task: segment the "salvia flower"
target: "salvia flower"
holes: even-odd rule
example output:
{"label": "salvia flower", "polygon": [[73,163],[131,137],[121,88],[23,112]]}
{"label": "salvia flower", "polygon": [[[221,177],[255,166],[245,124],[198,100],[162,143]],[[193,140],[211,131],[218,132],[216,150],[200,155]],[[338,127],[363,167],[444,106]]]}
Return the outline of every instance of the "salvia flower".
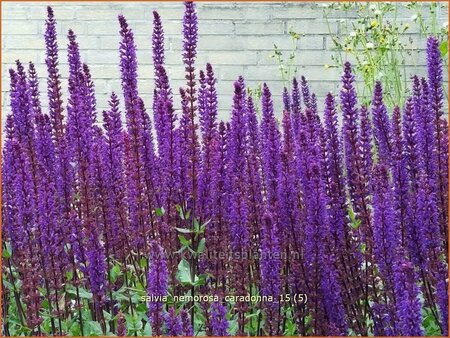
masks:
{"label": "salvia flower", "polygon": [[[232,250],[241,255],[245,255],[248,251],[250,244],[250,232],[248,219],[249,215],[248,198],[248,176],[245,169],[247,165],[246,160],[246,123],[245,119],[247,103],[243,78],[239,78],[234,84],[234,100],[230,132],[227,135],[227,150],[228,204],[227,217],[229,224],[230,237]],[[247,283],[248,277],[247,273],[248,263],[248,259],[237,259],[233,262],[233,285],[237,295],[245,295],[247,292]],[[243,334],[246,321],[245,314],[247,307],[246,302],[239,302],[237,309],[239,313],[239,333]]]}
{"label": "salvia flower", "polygon": [[355,189],[358,177],[357,171],[358,161],[356,149],[358,140],[358,132],[357,128],[358,118],[358,110],[356,106],[357,102],[356,91],[354,87],[354,76],[352,73],[350,62],[346,62],[342,79],[343,86],[340,93],[341,107],[343,114],[343,132],[342,130],[344,145],[345,157],[348,185],[350,189],[350,196],[355,200]]}
{"label": "salvia flower", "polygon": [[267,193],[267,199],[270,205],[277,209],[279,201],[279,189],[278,184],[281,173],[281,137],[274,114],[273,102],[272,102],[270,90],[266,84],[263,85],[262,106],[262,113],[263,115],[261,125],[261,144],[262,160],[264,176],[264,182]]}
{"label": "salvia flower", "polygon": [[181,312],[180,313],[183,329],[183,336],[189,336],[187,337],[193,336],[193,330],[190,317],[188,312],[184,309],[183,309],[179,311]]}
{"label": "salvia flower", "polygon": [[398,230],[392,203],[391,204],[392,197],[391,184],[388,177],[388,170],[386,166],[382,164],[377,164],[374,169],[374,175],[372,185],[374,189],[373,206],[374,204],[374,229],[375,257],[379,267],[381,274],[390,287],[392,287],[393,272],[392,270],[395,260],[395,249],[398,245]]}
{"label": "salvia flower", "polygon": [[[49,108],[43,103],[36,66],[29,62],[27,70],[19,59],[10,71],[9,111],[6,117],[2,159],[2,198],[4,303],[4,333],[10,336],[14,329],[34,336],[64,334],[65,318],[76,320],[82,336],[96,321],[105,335],[125,336],[133,318],[147,305],[148,324],[141,328],[157,336],[195,336],[205,327],[206,335],[278,335],[288,332],[294,335],[422,335],[435,328],[448,336],[448,265],[446,261],[448,206],[448,126],[443,87],[443,62],[438,38],[430,37],[427,43],[427,78],[412,77],[412,90],[403,107],[385,105],[381,81],[375,82],[371,107],[361,106],[356,95],[356,80],[349,62],[344,63],[339,108],[331,92],[326,95],[322,119],[317,95],[313,93],[305,77],[293,79],[291,93],[286,87],[280,94],[282,106],[276,108],[267,83],[258,94],[248,90],[242,76],[234,83],[230,122],[220,121],[216,71],[209,62],[197,74],[198,20],[195,2],[185,1],[182,28],[182,62],[186,82],[175,96],[171,87],[165,52],[166,44],[161,16],[153,11],[152,57],[154,73],[153,99],[150,110],[139,93],[137,49],[132,25],[120,14],[119,66],[123,106],[114,92],[99,124],[94,78],[96,74],[82,60],[78,39],[72,29],[67,33],[68,88],[64,103],[58,51],[56,17],[49,6],[45,26],[46,94]],[[187,294],[195,296],[211,294],[220,298],[211,303],[201,300],[199,305],[166,302],[166,297]],[[134,298],[117,298],[124,291],[142,287],[150,298],[147,304],[135,304]],[[259,306],[243,297],[228,303],[227,294],[238,296],[265,296]],[[190,266],[179,265],[181,255]],[[342,128],[339,124],[338,111],[342,111]],[[195,285],[184,282],[191,276]],[[197,325],[203,315],[205,326]],[[261,93],[261,103],[253,99]]]}
{"label": "salvia flower", "polygon": [[430,107],[430,114],[432,114],[434,123],[434,132],[436,152],[436,159],[438,199],[438,205],[441,210],[440,217],[441,232],[443,233],[444,239],[448,237],[447,226],[448,222],[448,139],[447,130],[448,122],[443,118],[444,90],[442,86],[443,78],[443,63],[440,48],[440,43],[436,37],[430,36],[427,41],[427,64]]}
{"label": "salvia flower", "polygon": [[164,319],[167,331],[167,335],[170,336],[179,336],[183,335],[183,324],[180,316],[177,315],[176,310],[174,307],[170,307],[167,313],[164,314]]}
{"label": "salvia flower", "polygon": [[153,11],[153,33],[152,38],[153,58],[153,62],[156,68],[159,64],[160,65],[164,64],[164,33],[162,25],[161,18],[158,12]]}
{"label": "salvia flower", "polygon": [[59,63],[58,54],[58,49],[56,27],[56,22],[53,10],[50,6],[47,9],[48,15],[46,23],[45,39],[46,47],[46,62],[48,75],[47,90],[49,101],[50,116],[55,137],[57,143],[60,142],[64,132],[63,119],[63,104],[61,88],[61,76],[58,67]]}
{"label": "salvia flower", "polygon": [[390,157],[392,149],[391,138],[392,140],[392,129],[388,115],[386,106],[383,101],[383,95],[381,81],[376,81],[372,102],[372,116],[374,127],[374,131],[375,141],[378,147],[378,156],[379,160],[389,164],[390,162]]}
{"label": "salvia flower", "polygon": [[271,297],[272,301],[268,301],[263,305],[266,313],[266,330],[269,335],[275,335],[279,334],[279,318],[278,313],[279,309],[279,300],[281,292],[281,269],[282,263],[280,257],[281,250],[280,243],[274,223],[272,214],[270,212],[266,212],[263,216],[262,235],[263,239],[261,247],[261,277],[262,281],[261,290],[261,295]]}
{"label": "salvia flower", "polygon": [[227,309],[224,305],[219,302],[213,302],[211,306],[211,320],[212,334],[215,336],[229,336],[228,330],[229,326],[229,323],[227,319]]}
{"label": "salvia flower", "polygon": [[[168,291],[168,271],[167,262],[164,251],[160,245],[155,242],[151,245],[150,265],[149,268],[147,294],[151,296],[158,297],[166,296]],[[160,301],[156,301],[148,303],[149,312],[148,312],[153,334],[157,336],[161,336],[163,320],[162,313],[164,304]]]}
{"label": "salvia flower", "polygon": [[396,263],[394,269],[396,302],[397,304],[397,317],[399,321],[398,325],[398,334],[405,336],[422,336],[423,334],[422,325],[421,306],[418,296],[419,292],[416,282],[417,280],[413,264],[406,261]]}

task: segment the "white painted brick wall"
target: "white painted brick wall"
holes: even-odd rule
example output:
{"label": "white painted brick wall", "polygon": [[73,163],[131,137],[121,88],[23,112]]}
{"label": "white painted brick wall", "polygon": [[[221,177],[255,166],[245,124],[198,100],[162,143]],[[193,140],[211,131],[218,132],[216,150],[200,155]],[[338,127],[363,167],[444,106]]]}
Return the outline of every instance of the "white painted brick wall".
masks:
{"label": "white painted brick wall", "polygon": [[[199,2],[197,6],[199,21],[199,36],[197,68],[203,68],[206,62],[212,62],[219,81],[218,85],[220,116],[227,119],[232,101],[232,83],[240,74],[245,77],[249,86],[255,88],[265,81],[271,87],[278,113],[281,106],[281,91],[283,86],[276,61],[271,57],[274,43],[287,54],[292,49],[292,42],[288,34],[290,28],[305,35],[298,41],[296,63],[298,71],[309,79],[314,90],[321,99],[329,91],[338,92],[340,70],[324,68],[325,63],[330,65],[333,45],[323,15],[320,3],[279,2],[275,3],[217,3]],[[89,64],[95,82],[99,112],[106,107],[110,91],[121,92],[118,61],[119,26],[117,20],[117,14],[124,14],[135,34],[138,50],[140,91],[146,103],[150,106],[153,83],[153,74],[151,49],[152,11],[157,10],[162,17],[166,38],[166,52],[167,66],[174,92],[184,83],[183,66],[181,62],[181,36],[183,9],[182,3],[142,2],[119,3],[115,2],[56,2],[52,3],[58,24],[61,70],[63,77],[63,88],[67,88],[66,32],[71,27],[78,36],[83,61]],[[2,94],[3,117],[8,111],[8,70],[18,58],[24,63],[31,61],[36,63],[38,73],[42,78],[46,75],[44,43],[43,35],[47,3],[22,2],[3,2],[2,7]],[[417,34],[410,34],[417,52],[407,59],[407,72],[424,74],[425,40]],[[356,16],[351,13],[344,18],[332,14],[331,31],[338,33],[342,31],[343,20],[351,20]],[[398,2],[398,17],[405,22],[410,20],[412,14]],[[447,21],[448,7],[438,9],[439,26]],[[44,107],[46,99],[45,78],[40,83]]]}

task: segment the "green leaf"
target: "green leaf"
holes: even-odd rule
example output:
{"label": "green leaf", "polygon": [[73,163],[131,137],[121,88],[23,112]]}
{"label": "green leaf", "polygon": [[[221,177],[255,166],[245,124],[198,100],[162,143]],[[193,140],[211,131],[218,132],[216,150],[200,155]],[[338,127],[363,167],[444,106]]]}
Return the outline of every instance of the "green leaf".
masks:
{"label": "green leaf", "polygon": [[192,284],[192,282],[190,272],[190,264],[184,259],[182,259],[178,265],[178,269],[176,275],[176,277],[181,283],[186,284]]}
{"label": "green leaf", "polygon": [[111,321],[112,319],[112,315],[108,312],[104,310],[103,309],[103,314],[106,321]]}
{"label": "green leaf", "polygon": [[66,272],[66,277],[68,281],[71,281],[73,278],[73,272],[74,271],[70,270]]}
{"label": "green leaf", "polygon": [[237,320],[230,320],[229,322],[229,326],[228,333],[231,335],[229,336],[233,336],[237,333],[238,329],[238,325]]}
{"label": "green leaf", "polygon": [[[136,307],[136,311],[139,312],[146,314],[147,310],[147,306],[145,302],[143,302],[139,303]],[[147,317],[146,319],[148,319]]]}
{"label": "green leaf", "polygon": [[440,44],[439,48],[441,53],[441,56],[444,57],[447,55],[448,51],[448,41],[446,41],[448,40],[444,41]]}
{"label": "green leaf", "polygon": [[81,336],[81,331],[80,326],[77,321],[70,326],[69,332],[70,332],[72,336]]}
{"label": "green leaf", "polygon": [[148,323],[147,323],[144,328],[143,332],[143,336],[147,336],[151,337],[152,335],[151,325]]}
{"label": "green leaf", "polygon": [[195,233],[198,233],[200,228],[200,225],[197,219],[194,219],[193,223],[194,225],[194,229]]}
{"label": "green leaf", "polygon": [[205,249],[205,245],[206,241],[205,238],[202,238],[199,243],[197,249],[197,254],[199,254],[203,253]]}
{"label": "green leaf", "polygon": [[156,216],[161,217],[165,214],[165,209],[162,207],[160,208],[155,209],[155,212]]}
{"label": "green leaf", "polygon": [[[102,336],[103,334],[102,327],[101,329],[100,323],[99,323],[95,321],[87,321],[86,324],[86,328],[89,336]],[[86,330],[85,333],[86,335]]]}
{"label": "green leaf", "polygon": [[5,247],[2,253],[3,257],[6,258],[10,258],[12,254],[12,248],[10,243],[8,242],[6,242]]}
{"label": "green leaf", "polygon": [[257,317],[259,315],[260,311],[258,310],[256,313],[248,314],[245,315],[245,318],[248,319],[255,317]]}
{"label": "green leaf", "polygon": [[43,329],[44,332],[49,333],[50,333],[51,329],[51,319],[50,317],[46,317],[43,321],[41,325],[42,325]]}
{"label": "green leaf", "polygon": [[79,290],[79,294],[81,298],[90,299],[92,299],[93,295],[91,292],[89,292],[83,288],[80,288]]}
{"label": "green leaf", "polygon": [[206,284],[206,279],[207,275],[203,274],[198,276],[196,275],[194,279],[194,284],[192,285],[197,286],[201,286]]}
{"label": "green leaf", "polygon": [[118,292],[113,292],[112,297],[115,300],[120,301],[118,302],[123,301],[129,301],[129,297],[127,296],[122,292],[116,291]]}
{"label": "green leaf", "polygon": [[110,272],[111,280],[114,284],[115,283],[117,279],[121,274],[120,266],[117,264],[111,268],[111,274]]}
{"label": "green leaf", "polygon": [[175,229],[179,232],[187,234],[191,233],[193,232],[189,229],[175,227]]}
{"label": "green leaf", "polygon": [[428,336],[440,336],[441,334],[440,329],[430,309],[428,308],[424,308],[423,319],[423,326],[425,330],[425,335]]}
{"label": "green leaf", "polygon": [[206,228],[206,227],[211,221],[211,219],[208,220],[204,223],[202,224],[200,228],[202,234]]}
{"label": "green leaf", "polygon": [[126,289],[130,291],[136,292],[137,293],[141,295],[145,295],[146,293],[146,291],[142,288],[143,289],[135,288],[127,287]]}
{"label": "green leaf", "polygon": [[48,310],[49,308],[49,304],[48,299],[44,299],[41,304],[41,307],[44,309]]}
{"label": "green leaf", "polygon": [[[88,299],[92,299],[93,296],[94,295],[83,288],[79,288],[79,294],[80,298]],[[77,295],[76,289],[73,287],[66,289],[66,291],[67,293],[73,295]]]}
{"label": "green leaf", "polygon": [[361,220],[357,219],[355,214],[352,208],[349,208],[349,211],[348,211],[351,222],[351,226],[356,230],[358,229],[361,223]]}
{"label": "green leaf", "polygon": [[366,251],[366,245],[365,243],[361,243],[360,245],[360,249],[359,247],[361,253],[365,253]]}
{"label": "green leaf", "polygon": [[182,235],[179,235],[178,237],[182,245],[186,247],[190,245],[191,241],[187,239]]}
{"label": "green leaf", "polygon": [[179,213],[179,217],[183,220],[185,220],[185,216],[182,208],[180,205],[176,205],[175,207],[178,213]]}
{"label": "green leaf", "polygon": [[126,314],[125,314],[128,333],[128,334],[132,334],[137,333],[141,330],[142,326],[142,323],[136,315]]}
{"label": "green leaf", "polygon": [[142,257],[139,261],[139,265],[141,268],[145,268],[147,265],[147,259],[144,257]]}
{"label": "green leaf", "polygon": [[5,286],[11,291],[15,290],[14,289],[13,283],[12,285],[9,281],[5,280],[4,280],[2,281]]}

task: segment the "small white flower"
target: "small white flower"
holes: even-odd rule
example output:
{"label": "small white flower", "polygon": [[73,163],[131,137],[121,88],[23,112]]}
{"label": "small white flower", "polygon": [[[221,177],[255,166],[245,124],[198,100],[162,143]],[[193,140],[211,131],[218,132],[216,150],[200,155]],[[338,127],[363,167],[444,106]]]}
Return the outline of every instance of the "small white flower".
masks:
{"label": "small white flower", "polygon": [[448,26],[448,21],[447,21],[443,23],[443,28],[449,27]]}
{"label": "small white flower", "polygon": [[418,16],[417,14],[416,14],[412,16],[411,19],[413,21],[417,20]]}
{"label": "small white flower", "polygon": [[354,37],[358,34],[357,33],[356,31],[352,31],[352,33],[351,31],[349,35],[352,37]]}
{"label": "small white flower", "polygon": [[369,8],[370,8],[370,10],[374,11],[376,9],[376,5],[372,4]]}
{"label": "small white flower", "polygon": [[373,13],[376,15],[380,15],[383,13],[379,10],[377,10]]}
{"label": "small white flower", "polygon": [[374,44],[370,42],[366,44],[366,48],[369,49],[373,49],[374,48]]}

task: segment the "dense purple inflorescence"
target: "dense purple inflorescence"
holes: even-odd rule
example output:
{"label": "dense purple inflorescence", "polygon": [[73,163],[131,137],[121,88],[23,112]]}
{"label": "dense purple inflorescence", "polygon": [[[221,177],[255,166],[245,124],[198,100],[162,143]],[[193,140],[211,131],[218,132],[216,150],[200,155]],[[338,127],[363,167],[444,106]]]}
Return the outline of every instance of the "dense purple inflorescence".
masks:
{"label": "dense purple inflorescence", "polygon": [[[93,74],[83,60],[74,31],[67,31],[68,95],[64,105],[58,51],[56,20],[52,8],[48,7],[45,29],[48,111],[42,108],[37,70],[32,62],[26,71],[19,59],[10,71],[10,111],[6,117],[2,159],[3,287],[4,334],[14,325],[22,327],[21,334],[37,335],[139,334],[159,336],[232,335],[395,335],[410,336],[448,334],[448,229],[448,131],[443,84],[443,64],[437,37],[427,39],[427,78],[412,77],[412,90],[403,107],[388,107],[383,100],[382,81],[375,82],[371,104],[360,106],[356,93],[356,80],[349,61],[344,66],[338,103],[333,93],[327,93],[323,107],[304,76],[282,91],[283,107],[275,107],[268,83],[262,84],[260,101],[241,76],[234,83],[230,122],[220,121],[217,85],[220,73],[209,62],[197,73],[198,20],[195,2],[187,1],[183,21],[182,56],[186,82],[177,95],[173,94],[165,64],[164,34],[161,15],[153,11],[152,53],[154,68],[154,87],[151,105],[146,106],[138,88],[138,64],[134,33],[123,15],[119,15],[120,37],[118,57],[123,100],[113,91],[106,109],[98,120]],[[185,295],[214,297],[211,301],[175,301]]]}

